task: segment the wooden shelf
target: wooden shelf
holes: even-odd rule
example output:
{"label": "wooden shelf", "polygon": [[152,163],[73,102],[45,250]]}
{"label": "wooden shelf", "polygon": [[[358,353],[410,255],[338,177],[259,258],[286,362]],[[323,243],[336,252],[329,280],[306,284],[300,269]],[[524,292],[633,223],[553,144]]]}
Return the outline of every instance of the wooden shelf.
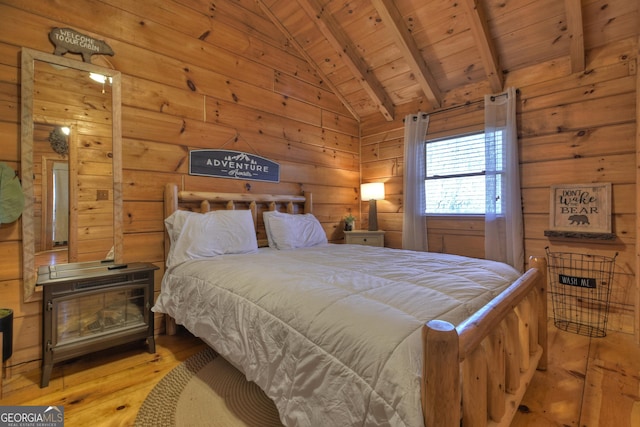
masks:
{"label": "wooden shelf", "polygon": [[614,240],[617,236],[613,233],[605,233],[583,232],[562,231],[544,230],[544,236],[552,238],[570,238],[583,239],[606,240]]}

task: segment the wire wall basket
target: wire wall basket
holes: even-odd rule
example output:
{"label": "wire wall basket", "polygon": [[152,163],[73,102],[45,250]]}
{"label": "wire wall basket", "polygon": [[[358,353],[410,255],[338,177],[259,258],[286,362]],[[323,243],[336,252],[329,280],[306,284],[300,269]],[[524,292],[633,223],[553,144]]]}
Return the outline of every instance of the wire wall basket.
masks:
{"label": "wire wall basket", "polygon": [[558,329],[592,337],[605,337],[606,333],[610,299],[617,253],[612,257],[564,252],[551,252],[546,248],[548,263],[550,291],[551,295],[554,315],[554,324]]}

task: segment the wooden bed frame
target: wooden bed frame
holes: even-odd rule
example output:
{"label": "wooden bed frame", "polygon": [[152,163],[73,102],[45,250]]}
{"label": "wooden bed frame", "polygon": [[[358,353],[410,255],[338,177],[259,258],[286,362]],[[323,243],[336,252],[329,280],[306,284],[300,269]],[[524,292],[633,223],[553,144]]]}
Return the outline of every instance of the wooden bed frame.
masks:
{"label": "wooden bed frame", "polygon": [[[546,257],[530,257],[530,268],[507,289],[458,326],[439,320],[432,320],[423,326],[423,381],[421,385],[422,405],[425,427],[491,426],[508,426],[515,414],[536,369],[547,370],[547,334]],[[312,200],[310,192],[302,196],[178,191],[177,185],[168,183],[165,189],[164,212],[166,218],[177,209],[188,209],[203,212],[211,210],[211,204],[223,205],[222,209],[234,209],[242,203],[250,208],[258,231],[260,209],[275,210],[280,205],[286,206],[286,212],[296,213],[296,206],[303,206],[303,213],[312,212]],[[175,322],[167,317],[167,334],[175,333]],[[258,246],[266,246],[266,235],[258,233]],[[165,237],[165,255],[169,249],[169,238]]]}

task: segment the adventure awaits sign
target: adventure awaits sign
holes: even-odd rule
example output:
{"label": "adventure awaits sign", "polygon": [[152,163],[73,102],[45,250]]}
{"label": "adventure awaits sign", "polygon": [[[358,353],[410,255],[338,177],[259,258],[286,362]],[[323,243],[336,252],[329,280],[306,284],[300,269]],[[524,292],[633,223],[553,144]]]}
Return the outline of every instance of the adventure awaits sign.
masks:
{"label": "adventure awaits sign", "polygon": [[209,176],[225,178],[260,181],[275,182],[279,182],[280,174],[279,170],[280,166],[279,164],[263,157],[242,152],[226,150],[192,150],[189,154],[189,174],[194,175]]}

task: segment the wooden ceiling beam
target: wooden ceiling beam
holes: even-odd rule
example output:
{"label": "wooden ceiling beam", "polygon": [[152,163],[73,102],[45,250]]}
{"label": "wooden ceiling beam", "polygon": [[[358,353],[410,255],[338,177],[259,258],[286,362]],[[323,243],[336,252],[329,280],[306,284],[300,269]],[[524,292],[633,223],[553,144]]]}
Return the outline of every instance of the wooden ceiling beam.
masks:
{"label": "wooden ceiling beam", "polygon": [[288,41],[309,64],[327,86],[336,96],[357,121],[361,120],[360,116],[354,108],[331,81],[318,65],[308,54],[304,48],[294,37],[289,31],[279,20],[262,0],[256,0],[256,2],[262,11],[281,32],[286,37]]}
{"label": "wooden ceiling beam", "polygon": [[394,118],[394,107],[392,102],[382,85],[370,71],[368,66],[361,57],[354,45],[334,19],[317,0],[297,0],[299,5],[316,24],[320,31],[339,55],[351,72],[360,83],[369,96],[374,102],[387,121],[392,121]]}
{"label": "wooden ceiling beam", "polygon": [[583,26],[581,0],[564,0],[565,7],[568,33],[570,38],[570,51],[571,69],[572,73],[583,72],[585,69],[584,33]]}
{"label": "wooden ceiling beam", "polygon": [[442,94],[433,75],[427,65],[414,39],[411,34],[393,0],[371,0],[373,5],[389,32],[395,43],[401,52],[403,57],[407,62],[422,90],[429,101],[435,109],[440,108],[442,103]]}
{"label": "wooden ceiling beam", "polygon": [[466,9],[469,19],[469,23],[477,45],[479,50],[484,69],[493,91],[498,92],[503,91],[504,79],[497,55],[496,49],[492,41],[488,25],[482,5],[478,0],[462,0],[462,3]]}

